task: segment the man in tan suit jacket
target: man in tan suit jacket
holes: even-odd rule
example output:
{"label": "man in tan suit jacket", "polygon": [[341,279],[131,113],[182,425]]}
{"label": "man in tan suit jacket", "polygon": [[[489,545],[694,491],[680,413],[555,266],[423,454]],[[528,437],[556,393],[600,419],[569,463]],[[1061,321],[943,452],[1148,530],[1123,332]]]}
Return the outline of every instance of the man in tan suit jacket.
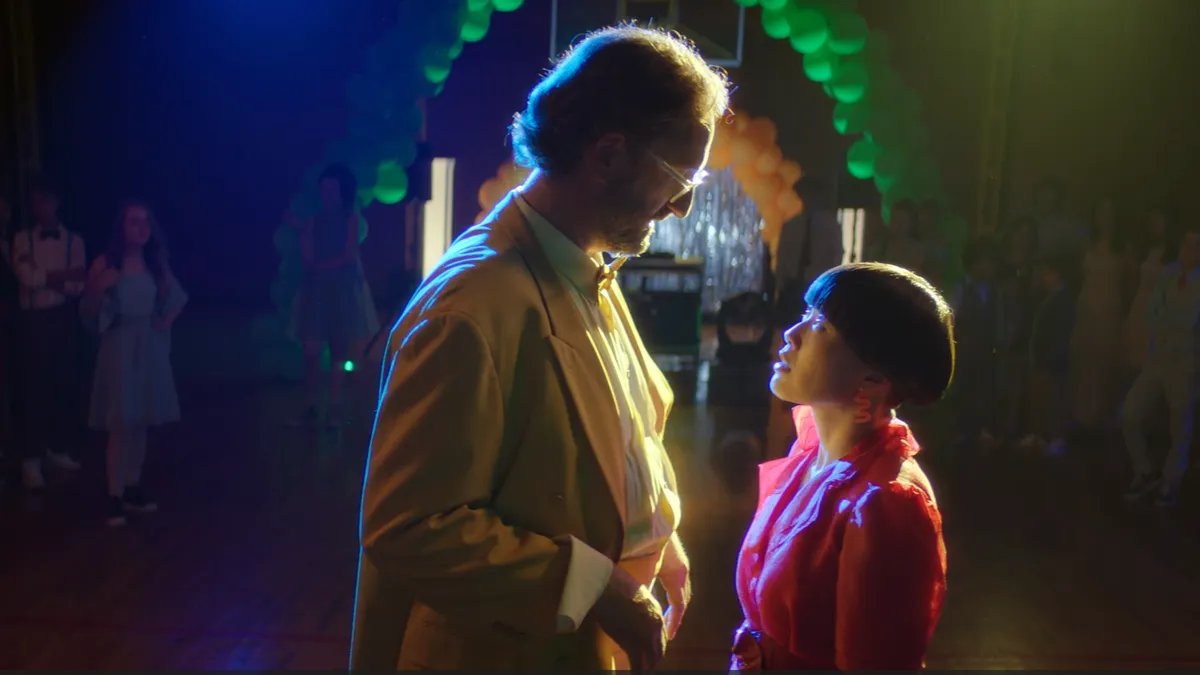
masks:
{"label": "man in tan suit jacket", "polygon": [[[611,268],[600,254],[635,255],[646,250],[654,221],[689,211],[692,189],[702,178],[714,127],[728,108],[728,84],[681,39],[663,32],[624,26],[597,32],[574,47],[535,90],[511,129],[518,159],[535,169],[527,183],[500,203],[487,220],[460,236],[414,297],[390,335],[362,505],[360,562],[351,669],[647,669],[658,661],[690,598],[687,559],[677,534],[680,511],[675,475],[660,441],[673,394],[637,334]],[[649,588],[660,582],[670,603],[666,621]]]}

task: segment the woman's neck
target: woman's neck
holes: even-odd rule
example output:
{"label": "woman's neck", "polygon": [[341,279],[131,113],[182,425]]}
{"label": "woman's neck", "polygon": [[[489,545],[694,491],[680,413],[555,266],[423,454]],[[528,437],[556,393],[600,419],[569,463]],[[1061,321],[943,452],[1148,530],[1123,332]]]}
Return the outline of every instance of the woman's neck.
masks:
{"label": "woman's neck", "polygon": [[861,417],[857,405],[812,406],[813,418],[820,443],[817,465],[822,466],[846,457],[865,439],[889,423],[891,419],[891,411],[880,403],[873,403],[869,409],[870,419],[866,421],[860,421]]}
{"label": "woman's neck", "polygon": [[127,247],[123,255],[123,261],[127,262],[144,263],[144,249],[140,246],[132,246]]}

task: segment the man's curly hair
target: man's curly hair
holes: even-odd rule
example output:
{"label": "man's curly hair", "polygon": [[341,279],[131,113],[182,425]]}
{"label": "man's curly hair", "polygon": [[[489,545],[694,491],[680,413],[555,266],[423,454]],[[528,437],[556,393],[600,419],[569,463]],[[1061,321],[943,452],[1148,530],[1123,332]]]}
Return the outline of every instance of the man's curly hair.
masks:
{"label": "man's curly hair", "polygon": [[571,172],[577,165],[586,146],[608,133],[621,133],[642,144],[687,132],[696,121],[711,127],[726,114],[729,103],[729,84],[724,72],[707,64],[687,38],[664,30],[624,25],[594,31],[567,51],[530,94],[525,111],[515,115],[510,130],[517,164],[555,174]]}

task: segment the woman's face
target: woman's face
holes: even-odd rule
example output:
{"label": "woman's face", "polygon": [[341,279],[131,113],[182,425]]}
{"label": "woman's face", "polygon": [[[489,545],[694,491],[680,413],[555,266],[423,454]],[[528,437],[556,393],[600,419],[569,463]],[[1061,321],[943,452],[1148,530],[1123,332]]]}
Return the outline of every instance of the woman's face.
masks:
{"label": "woman's face", "polygon": [[855,355],[820,311],[811,307],[799,322],[784,332],[785,345],[780,351],[770,384],[771,391],[781,400],[795,404],[844,404],[852,402],[864,379],[871,374],[870,369]]}
{"label": "woman's face", "polygon": [[1111,233],[1114,222],[1114,211],[1112,202],[1107,199],[1103,199],[1097,204],[1095,214],[1095,221],[1098,228],[1104,233]]}
{"label": "woman's face", "polygon": [[329,208],[340,208],[342,205],[340,185],[336,179],[332,178],[325,178],[319,182],[319,195],[323,205]]}
{"label": "woman's face", "polygon": [[1161,240],[1165,238],[1166,232],[1166,221],[1164,215],[1156,212],[1150,214],[1147,225],[1148,233],[1153,240]]}
{"label": "woman's face", "polygon": [[1022,224],[1016,227],[1010,240],[1008,255],[1014,258],[1022,258],[1027,255],[1032,247],[1032,231],[1030,227]]}
{"label": "woman's face", "polygon": [[890,227],[895,234],[902,236],[908,235],[911,231],[914,224],[911,213],[907,210],[901,209],[897,209],[892,212]]}
{"label": "woman's face", "polygon": [[149,219],[149,214],[143,206],[131,206],[126,209],[124,223],[124,233],[126,242],[131,246],[140,247],[144,246],[150,241],[151,231]]}

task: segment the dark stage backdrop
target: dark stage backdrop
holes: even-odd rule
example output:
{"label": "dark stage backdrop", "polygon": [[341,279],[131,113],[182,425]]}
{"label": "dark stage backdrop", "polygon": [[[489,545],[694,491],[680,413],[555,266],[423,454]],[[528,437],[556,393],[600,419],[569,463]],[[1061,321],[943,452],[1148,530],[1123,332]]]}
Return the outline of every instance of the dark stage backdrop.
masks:
{"label": "dark stage backdrop", "polygon": [[[85,234],[92,254],[104,245],[120,200],[134,195],[150,199],[167,233],[178,273],[197,301],[225,305],[266,306],[276,262],[271,236],[302,172],[322,157],[326,144],[342,135],[346,121],[345,84],[362,63],[364,49],[394,24],[396,0],[169,0],[56,0],[33,3],[37,26],[43,165],[64,196],[63,217],[68,226]],[[492,31],[482,43],[467,46],[441,98],[430,104],[430,138],[437,154],[459,157],[457,219],[467,222],[477,214],[475,191],[507,155],[504,128],[548,59],[549,0],[529,0],[521,11],[494,16]],[[374,206],[368,216],[375,227],[402,227],[400,208]],[[402,252],[387,259],[376,255],[376,264],[402,264]]]}

